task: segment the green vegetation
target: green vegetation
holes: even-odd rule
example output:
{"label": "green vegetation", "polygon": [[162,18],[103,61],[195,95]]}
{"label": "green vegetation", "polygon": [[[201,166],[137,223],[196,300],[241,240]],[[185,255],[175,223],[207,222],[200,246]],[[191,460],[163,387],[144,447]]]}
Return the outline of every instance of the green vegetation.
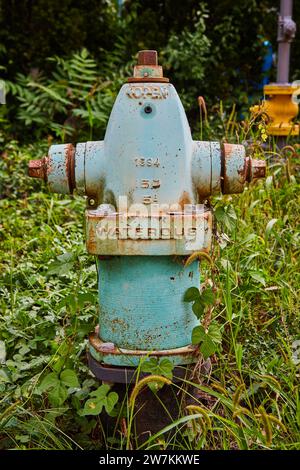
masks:
{"label": "green vegetation", "polygon": [[[127,1],[121,14],[113,1],[90,1],[88,13],[84,2],[54,1],[39,0],[35,2],[19,2],[19,15],[11,11],[11,2],[4,2],[0,9],[0,70],[6,83],[7,105],[0,105],[0,214],[0,449],[300,449],[300,418],[299,367],[300,363],[299,300],[300,195],[299,188],[300,146],[293,142],[280,153],[262,151],[262,143],[267,141],[264,122],[253,123],[247,112],[251,99],[255,100],[255,82],[259,76],[261,37],[276,38],[276,22],[272,1],[236,1],[229,11],[227,1],[163,1],[154,9],[151,1]],[[131,69],[137,49],[157,48],[166,73],[176,86],[188,113],[194,135],[204,139],[222,139],[229,142],[251,142],[254,157],[268,159],[268,178],[251,185],[240,195],[214,198],[211,202],[215,214],[214,247],[211,256],[200,254],[203,287],[187,290],[184,298],[199,320],[190,341],[201,346],[199,362],[183,382],[169,386],[174,371],[169,361],[150,359],[142,363],[138,372],[150,373],[123,396],[116,386],[96,382],[87,365],[86,350],[88,333],[98,324],[97,274],[94,259],[85,252],[83,222],[85,202],[83,198],[52,195],[41,183],[27,177],[27,161],[45,156],[50,143],[102,138],[116,93]],[[141,441],[136,423],[140,411],[139,398],[146,389],[158,404],[162,404],[161,392],[169,388],[179,402],[176,417],[166,408],[170,423]],[[197,95],[205,96],[200,101],[200,126]],[[296,59],[291,68],[296,79]],[[300,49],[295,47],[294,59],[298,57]],[[295,5],[295,16],[299,17],[299,6]]]}
{"label": "green vegetation", "polygon": [[[207,1],[191,0],[165,0],[158,2],[151,0],[126,0],[121,11],[115,0],[90,0],[88,8],[83,0],[36,0],[32,2],[18,0],[18,8],[13,1],[4,0],[0,8],[0,79],[7,81],[7,106],[0,106],[1,129],[8,137],[30,143],[35,139],[46,138],[50,135],[56,139],[66,137],[74,141],[78,138],[102,137],[111,106],[124,76],[128,76],[139,49],[157,49],[166,74],[179,92],[193,129],[197,126],[198,116],[197,96],[203,96],[210,111],[222,100],[227,111],[235,103],[241,120],[251,104],[261,98],[262,91],[257,87],[263,77],[261,70],[266,47],[262,44],[265,39],[270,40],[276,53],[277,15],[273,0],[211,0]],[[292,47],[291,80],[299,79],[300,37],[298,33]],[[300,4],[294,1],[294,19],[298,24],[300,16]],[[275,79],[275,67],[270,74],[270,81]]]}

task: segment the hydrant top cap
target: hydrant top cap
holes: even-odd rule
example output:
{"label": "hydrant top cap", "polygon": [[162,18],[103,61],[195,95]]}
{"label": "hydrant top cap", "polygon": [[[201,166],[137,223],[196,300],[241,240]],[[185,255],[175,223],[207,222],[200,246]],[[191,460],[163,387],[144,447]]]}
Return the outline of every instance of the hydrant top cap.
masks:
{"label": "hydrant top cap", "polygon": [[138,65],[148,65],[157,66],[158,64],[157,51],[155,50],[143,50],[138,52]]}

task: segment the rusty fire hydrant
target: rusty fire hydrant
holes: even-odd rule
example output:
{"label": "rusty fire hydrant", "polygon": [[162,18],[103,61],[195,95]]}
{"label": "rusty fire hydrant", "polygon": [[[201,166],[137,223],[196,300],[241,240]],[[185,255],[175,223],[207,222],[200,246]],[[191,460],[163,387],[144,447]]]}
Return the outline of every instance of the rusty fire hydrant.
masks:
{"label": "rusty fire hydrant", "polygon": [[212,214],[206,202],[213,194],[229,194],[242,192],[246,183],[265,176],[265,162],[246,156],[244,146],[215,142],[193,141],[185,112],[175,89],[163,75],[162,67],[157,64],[157,51],[141,51],[133,76],[121,88],[110,116],[104,140],[76,144],[51,145],[47,158],[29,163],[29,175],[47,180],[51,191],[66,194],[74,192],[87,196],[86,223],[86,240],[88,252],[97,256],[100,313],[99,326],[90,336],[89,347],[91,368],[99,378],[115,381],[124,381],[123,367],[136,367],[143,356],[167,357],[175,365],[194,363],[197,359],[197,348],[191,345],[191,333],[198,321],[183,299],[184,292],[191,286],[200,286],[199,261],[196,261],[184,269],[184,260],[195,251],[210,251],[212,231]]}

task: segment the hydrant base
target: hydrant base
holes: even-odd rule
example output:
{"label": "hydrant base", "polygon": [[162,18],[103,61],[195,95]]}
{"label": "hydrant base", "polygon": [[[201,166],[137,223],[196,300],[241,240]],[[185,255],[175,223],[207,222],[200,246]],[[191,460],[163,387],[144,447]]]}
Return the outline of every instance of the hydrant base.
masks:
{"label": "hydrant base", "polygon": [[128,367],[138,367],[141,358],[154,357],[158,359],[162,358],[166,358],[172,362],[174,366],[191,364],[197,362],[198,358],[198,346],[188,345],[183,347],[172,349],[150,351],[148,350],[134,350],[119,348],[112,343],[104,342],[100,339],[96,333],[92,333],[89,337],[89,351],[92,357],[97,361],[106,365]]}
{"label": "hydrant base", "polygon": [[[111,366],[100,362],[95,359],[90,353],[87,354],[88,364],[90,369],[97,379],[105,382],[129,384],[133,384],[137,381],[150,374],[139,371],[137,375],[137,367]],[[180,382],[188,377],[189,370],[188,366],[176,366],[173,370],[173,377],[172,381],[175,383]]]}

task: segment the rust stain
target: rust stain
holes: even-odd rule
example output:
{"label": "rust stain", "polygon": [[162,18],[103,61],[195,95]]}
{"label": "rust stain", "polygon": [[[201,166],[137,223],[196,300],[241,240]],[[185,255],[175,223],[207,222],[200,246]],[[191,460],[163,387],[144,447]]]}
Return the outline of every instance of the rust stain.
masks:
{"label": "rust stain", "polygon": [[[119,215],[125,215],[117,212],[109,215],[104,215],[101,211],[91,210],[86,210],[86,223],[87,245],[88,251],[93,254],[106,255],[152,255],[155,249],[165,254],[180,254],[185,255],[189,254],[189,250],[186,246],[187,236],[186,232],[181,232],[181,238],[178,238],[178,233],[176,223],[178,216],[190,220],[190,228],[195,229],[199,225],[205,237],[202,243],[201,250],[210,250],[210,233],[212,229],[212,214],[208,209],[204,212],[196,212],[189,214],[179,211],[175,213],[160,215],[156,216],[159,227],[159,234],[153,238],[153,234],[152,229],[148,227],[148,232],[144,231],[144,223],[148,216],[144,215],[139,216],[141,225],[139,233],[138,227],[131,227],[130,223],[131,219],[137,219],[128,215],[128,219],[126,227],[121,228],[119,225]],[[163,217],[170,217],[170,229],[167,237],[162,231],[161,225]],[[99,238],[98,233],[98,224],[104,220],[104,236],[107,229],[107,237]]]}
{"label": "rust stain", "polygon": [[91,253],[95,253],[97,250],[97,246],[95,229],[93,225],[89,224],[88,226],[88,230],[86,243],[87,247],[87,251]]}
{"label": "rust stain", "polygon": [[30,177],[39,178],[44,180],[47,181],[47,168],[48,158],[46,157],[41,158],[43,159],[35,160],[31,160],[28,165],[28,174]]}
{"label": "rust stain", "polygon": [[224,194],[228,193],[226,192],[228,187],[228,178],[226,172],[226,163],[228,159],[230,159],[233,148],[232,144],[224,143],[223,143],[221,147],[221,190],[223,194]]}
{"label": "rust stain", "polygon": [[237,170],[239,177],[240,175],[240,180],[242,184],[246,181],[249,181],[249,179],[251,172],[251,161],[249,157],[248,157],[244,159],[244,165],[242,169],[238,170]]}
{"label": "rust stain", "polygon": [[165,77],[155,78],[157,77],[151,77],[141,78],[143,77],[138,78],[132,77],[130,77],[127,79],[128,83],[149,82],[162,83],[168,83],[169,81],[169,79]]}
{"label": "rust stain", "polygon": [[157,66],[158,64],[158,58],[157,51],[155,50],[141,50],[143,51],[139,51],[138,58],[138,65],[150,65]]}
{"label": "rust stain", "polygon": [[68,144],[66,145],[65,154],[65,164],[66,174],[68,181],[69,191],[71,195],[76,187],[75,174],[75,148],[72,144]]}

